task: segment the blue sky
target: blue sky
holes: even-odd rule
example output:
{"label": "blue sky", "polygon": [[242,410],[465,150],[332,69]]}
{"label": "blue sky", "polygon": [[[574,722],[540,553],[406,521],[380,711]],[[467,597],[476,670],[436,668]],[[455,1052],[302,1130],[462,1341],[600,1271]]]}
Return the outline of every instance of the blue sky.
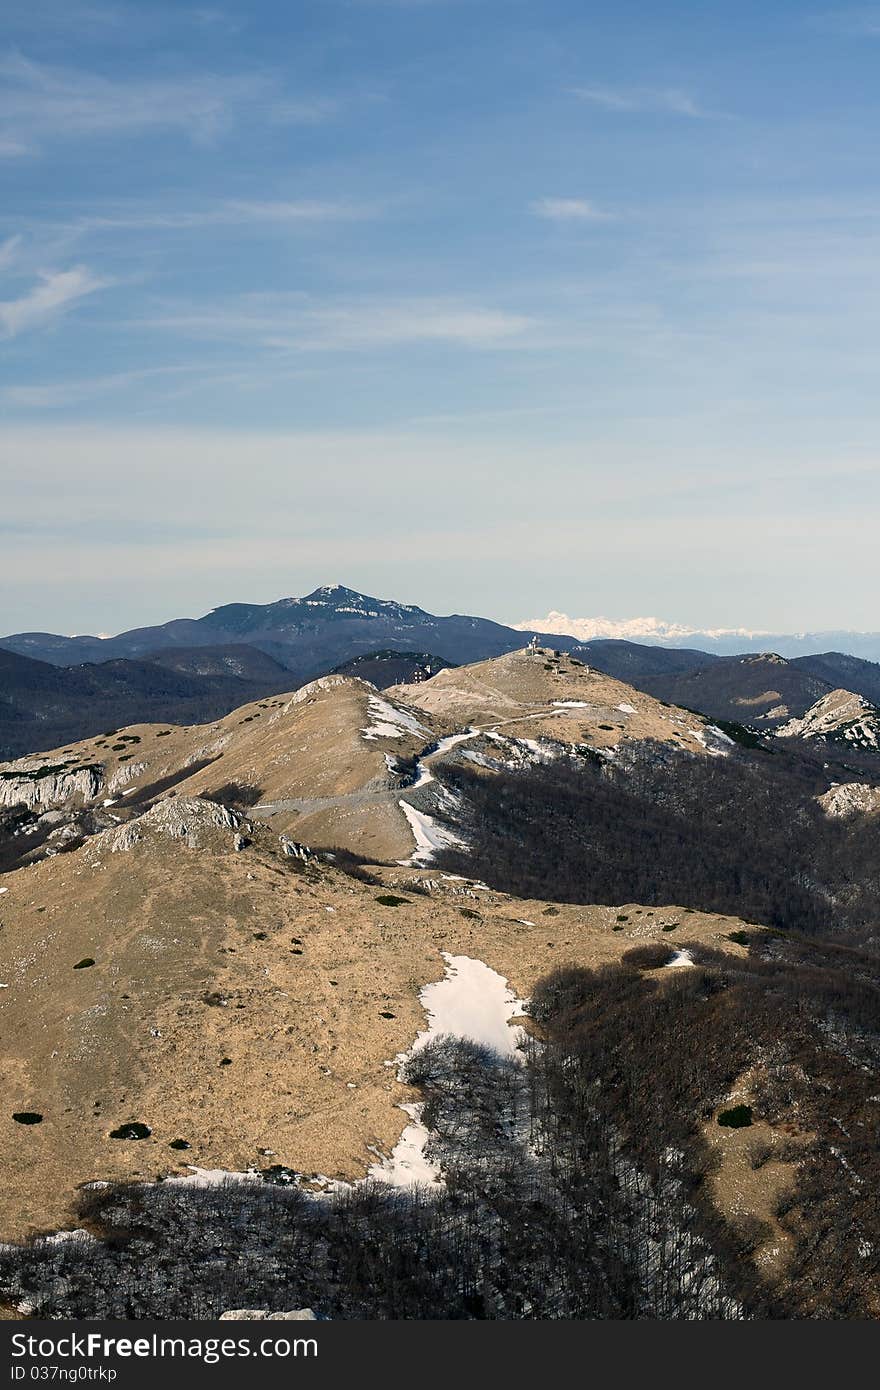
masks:
{"label": "blue sky", "polygon": [[442,611],[478,611],[511,620],[553,609],[618,617],[650,613],[701,626],[877,628],[878,431],[880,8],[797,3],[594,3],[572,0],[321,0],[221,5],[5,0],[0,38],[0,459],[2,463],[0,630],[109,631],[242,599],[264,601],[335,580]]}

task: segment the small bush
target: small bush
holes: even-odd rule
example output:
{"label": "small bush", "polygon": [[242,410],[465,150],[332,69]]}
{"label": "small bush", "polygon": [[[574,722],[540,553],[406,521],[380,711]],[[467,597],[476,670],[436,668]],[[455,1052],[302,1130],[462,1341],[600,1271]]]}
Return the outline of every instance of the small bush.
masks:
{"label": "small bush", "polygon": [[110,1132],[109,1138],[117,1140],[140,1140],[149,1137],[152,1132],[150,1127],[138,1122],[129,1122]]}
{"label": "small bush", "polygon": [[404,905],[410,901],[409,899],[391,894],[384,894],[377,896],[376,901],[384,906],[393,907]]}
{"label": "small bush", "polygon": [[646,970],[664,967],[673,959],[675,952],[668,946],[659,942],[655,942],[642,945],[625,952],[621,958],[621,962],[636,969]]}
{"label": "small bush", "polygon": [[735,1128],[750,1127],[753,1122],[753,1113],[751,1105],[741,1104],[720,1112],[717,1119],[719,1126]]}
{"label": "small bush", "polygon": [[202,793],[204,799],[216,804],[228,805],[238,808],[247,808],[258,804],[263,796],[262,790],[254,785],[234,782],[227,782],[216,789]]}

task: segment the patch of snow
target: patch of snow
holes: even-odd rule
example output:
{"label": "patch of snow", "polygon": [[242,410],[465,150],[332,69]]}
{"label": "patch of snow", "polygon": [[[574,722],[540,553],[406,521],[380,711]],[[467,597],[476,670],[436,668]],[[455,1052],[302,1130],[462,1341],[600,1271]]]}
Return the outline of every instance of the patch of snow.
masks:
{"label": "patch of snow", "polygon": [[[429,755],[432,759],[443,755],[456,745],[479,736],[482,731],[470,728],[465,731],[448,736],[440,740],[434,749]],[[417,765],[418,775],[413,785],[414,789],[436,781],[426,761],[420,760]]]}
{"label": "patch of snow", "polygon": [[371,1166],[368,1172],[368,1177],[397,1186],[407,1187],[416,1184],[438,1187],[443,1186],[439,1167],[429,1161],[425,1155],[425,1147],[429,1137],[429,1132],[421,1118],[423,1107],[420,1103],[401,1104],[400,1109],[410,1116],[411,1123],[407,1125],[389,1157]]}
{"label": "patch of snow", "polygon": [[464,843],[459,836],[427,814],[418,810],[402,799],[398,803],[406,817],[415,840],[416,846],[414,852],[406,863],[425,866],[431,863],[435,852],[455,846],[460,846]]}
{"label": "patch of snow", "polygon": [[[445,1035],[468,1039],[487,1046],[504,1056],[517,1058],[517,1045],[524,1035],[522,1029],[510,1027],[510,1019],[523,1010],[524,1002],[517,999],[506,979],[478,959],[442,952],[446,967],[443,979],[423,987],[418,996],[428,1016],[428,1028],[419,1033],[410,1051],[396,1060],[401,1064],[436,1038]],[[417,1182],[436,1187],[443,1185],[440,1170],[425,1157],[424,1149],[430,1133],[421,1120],[422,1106],[417,1104],[400,1106],[412,1119],[388,1159],[371,1166],[368,1177],[397,1186],[409,1186]]]}
{"label": "patch of snow", "polygon": [[724,743],[732,747],[735,746],[735,740],[730,737],[720,728],[716,725],[710,724],[706,726],[708,730]]}
{"label": "patch of snow", "polygon": [[589,702],[576,700],[555,700],[551,702],[555,708],[590,708]]}
{"label": "patch of snow", "polygon": [[539,757],[545,754],[545,750],[539,741],[524,738],[513,741],[520,744]]}
{"label": "patch of snow", "polygon": [[666,964],[665,968],[684,968],[691,967],[695,964],[690,950],[682,949],[677,951],[671,960]]}
{"label": "patch of snow", "polygon": [[712,756],[726,756],[729,748],[734,746],[734,741],[714,725],[706,725],[703,730],[686,729],[687,734],[692,737]]}
{"label": "patch of snow", "polygon": [[168,1176],[162,1180],[171,1185],[187,1184],[192,1187],[207,1187],[220,1186],[229,1183],[250,1183],[262,1181],[257,1171],[253,1169],[245,1171],[232,1171],[220,1169],[207,1169],[188,1164],[189,1169],[188,1173]]}
{"label": "patch of snow", "polygon": [[372,723],[361,730],[363,738],[371,741],[381,737],[400,738],[410,734],[424,737],[429,731],[410,712],[383,699],[377,695],[369,697],[368,710]]}
{"label": "patch of snow", "polygon": [[627,702],[624,702],[617,705],[617,710],[626,714],[637,714],[637,709]]}
{"label": "patch of snow", "polygon": [[435,1037],[446,1034],[469,1039],[489,1047],[505,1056],[517,1057],[516,1046],[523,1036],[522,1030],[509,1027],[509,1020],[524,1009],[524,1001],[519,1001],[505,978],[481,961],[467,956],[442,952],[446,967],[444,979],[425,986],[420,992],[420,1001],[428,1015],[429,1027],[418,1035],[409,1055],[417,1052]]}

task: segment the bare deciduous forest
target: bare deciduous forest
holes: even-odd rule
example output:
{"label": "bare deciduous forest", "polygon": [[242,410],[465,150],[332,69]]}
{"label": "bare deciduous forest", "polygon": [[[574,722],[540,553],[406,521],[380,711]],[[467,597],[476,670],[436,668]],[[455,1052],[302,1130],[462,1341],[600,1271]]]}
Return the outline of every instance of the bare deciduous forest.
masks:
{"label": "bare deciduous forest", "polygon": [[[91,1234],[0,1249],[0,1291],[44,1317],[215,1317],[228,1307],[311,1308],[328,1318],[639,1318],[862,1317],[875,1310],[880,1264],[880,1172],[876,1141],[880,991],[861,960],[819,945],[779,943],[772,937],[740,960],[703,949],[695,968],[660,977],[659,964],[631,951],[620,965],[595,971],[562,969],[539,984],[530,1007],[534,1035],[524,1043],[524,1066],[465,1041],[441,1038],[413,1057],[406,1078],[424,1092],[431,1156],[445,1172],[443,1189],[399,1189],[372,1182],[315,1197],[272,1169],[252,1182],[203,1187],[165,1183],[93,1188],[83,1193],[79,1219]],[[705,1136],[736,1077],[757,1063],[763,1078],[753,1103],[755,1118],[782,1125],[794,1115],[808,1140],[798,1152],[797,1181],[771,1214],[793,1241],[793,1255],[783,1274],[767,1282],[752,1257],[769,1233],[759,1220],[724,1220],[707,1191],[718,1162]],[[767,1156],[756,1141],[752,1162],[758,1168]]]}
{"label": "bare deciduous forest", "polygon": [[[835,781],[854,775],[843,768],[793,754],[738,751],[735,757],[703,758],[649,743],[621,750],[615,762],[560,757],[551,764],[487,776],[466,766],[442,767],[441,780],[462,799],[464,836],[479,849],[475,854],[449,847],[439,859],[450,873],[479,873],[491,886],[518,896],[584,903],[676,905],[737,916],[774,928],[815,935],[836,934],[852,942],[872,943],[880,916],[877,821],[871,817],[829,818],[815,798]],[[872,759],[873,777],[880,777],[880,765]]]}

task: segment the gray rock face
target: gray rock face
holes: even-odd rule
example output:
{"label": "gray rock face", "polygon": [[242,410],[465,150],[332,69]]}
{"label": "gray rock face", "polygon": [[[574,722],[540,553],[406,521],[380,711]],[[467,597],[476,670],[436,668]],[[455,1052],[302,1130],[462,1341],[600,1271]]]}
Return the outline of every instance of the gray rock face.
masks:
{"label": "gray rock face", "polygon": [[312,1309],[306,1308],[292,1311],[271,1313],[267,1310],[242,1309],[226,1311],[220,1315],[220,1320],[317,1320],[317,1316]]}
{"label": "gray rock face", "polygon": [[865,698],[850,691],[837,689],[822,697],[799,719],[793,719],[775,731],[779,738],[794,737],[848,743],[853,746],[871,749],[880,747],[880,711]]}
{"label": "gray rock face", "polygon": [[289,839],[285,834],[279,837],[282,851],[286,856],[297,858],[305,862],[311,861],[314,857],[310,847]]}
{"label": "gray rock face", "polygon": [[104,786],[104,768],[100,764],[78,765],[75,761],[48,763],[38,757],[21,759],[0,765],[0,806],[23,804],[30,809],[38,807],[48,808],[66,804],[78,798],[85,802],[97,796]]}
{"label": "gray rock face", "polygon": [[238,830],[242,818],[229,808],[197,797],[170,797],[156,803],[141,818],[106,833],[106,842],[110,852],[128,851],[152,831],[185,841],[190,848],[200,848],[208,832],[222,830]]}
{"label": "gray rock face", "polygon": [[836,785],[818,799],[826,814],[831,817],[848,818],[856,815],[880,812],[880,788],[863,783],[846,783]]}

